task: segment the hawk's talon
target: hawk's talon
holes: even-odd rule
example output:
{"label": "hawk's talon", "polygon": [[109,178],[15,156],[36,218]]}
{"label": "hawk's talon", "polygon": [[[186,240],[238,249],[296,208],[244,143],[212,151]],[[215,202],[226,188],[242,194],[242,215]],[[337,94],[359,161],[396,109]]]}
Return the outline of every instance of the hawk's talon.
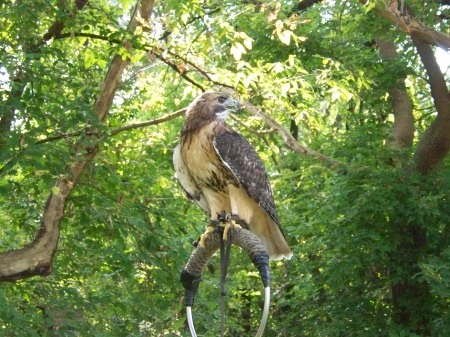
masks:
{"label": "hawk's talon", "polygon": [[207,226],[206,230],[200,237],[198,241],[197,246],[203,248],[205,247],[205,240],[210,237],[215,230],[216,226],[212,226],[211,224]]}
{"label": "hawk's talon", "polygon": [[228,224],[224,225],[223,238],[224,241],[227,241],[230,229],[243,228],[233,220],[230,220],[230,222]]}
{"label": "hawk's talon", "polygon": [[198,240],[193,243],[195,247],[205,247],[205,240],[210,237],[214,233],[220,233],[224,241],[227,241],[230,229],[243,228],[241,227],[248,228],[248,226],[245,221],[240,218],[238,214],[229,214],[224,209],[221,213],[217,213],[217,220],[210,220],[205,232],[200,236]]}

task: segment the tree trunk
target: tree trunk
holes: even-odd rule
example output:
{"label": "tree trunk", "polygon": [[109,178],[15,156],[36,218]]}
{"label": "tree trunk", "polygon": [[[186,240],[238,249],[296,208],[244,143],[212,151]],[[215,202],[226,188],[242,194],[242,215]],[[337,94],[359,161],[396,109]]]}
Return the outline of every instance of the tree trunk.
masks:
{"label": "tree trunk", "polygon": [[[432,320],[431,304],[432,300],[429,284],[416,276],[421,271],[419,263],[427,255],[429,250],[426,228],[414,223],[405,223],[400,214],[398,220],[394,222],[398,235],[397,250],[391,254],[390,270],[393,311],[393,321],[409,333],[414,333],[427,336],[431,335],[430,324]],[[439,166],[450,150],[450,95],[443,76],[429,44],[450,47],[450,40],[448,35],[426,29],[423,25],[415,21],[408,21],[408,17],[399,12],[395,7],[378,5],[374,8],[376,12],[396,25],[410,35],[428,75],[432,95],[438,115],[422,137],[413,158],[415,165],[414,169],[425,175]],[[396,89],[389,92],[394,101],[394,108],[400,118],[398,128],[394,128],[392,133],[398,145],[402,146],[411,143],[413,128],[411,130],[411,114],[404,112],[410,109],[405,93]],[[394,57],[395,51],[391,46],[387,46],[380,40],[380,49],[384,58]]]}
{"label": "tree trunk", "polygon": [[[395,141],[388,140],[388,144],[395,147],[404,148],[411,147],[413,143],[415,129],[412,103],[405,88],[405,77],[398,79],[395,87],[389,88],[388,92],[391,98],[393,107],[394,121],[393,128],[391,134],[394,140]],[[376,34],[374,38],[380,50],[380,53],[384,62],[388,63],[397,57],[396,47],[393,41],[381,37],[382,33]]]}
{"label": "tree trunk", "polygon": [[431,47],[413,34],[412,40],[420,56],[422,62],[425,68],[429,78],[430,89],[437,112],[437,117],[426,131],[419,143],[414,158],[417,170],[423,174],[427,174],[431,170],[437,168],[447,155],[450,149],[450,94],[443,75],[440,70]]}
{"label": "tree trunk", "polygon": [[[423,229],[413,225],[403,224],[400,219],[395,225],[400,239],[395,252],[391,255],[390,276],[393,281],[391,285],[393,309],[393,320],[397,324],[418,333],[429,335],[429,326],[430,322],[428,308],[425,303],[430,301],[430,292],[428,284],[418,282],[414,277],[420,270],[418,262],[422,256],[422,251],[426,246],[427,237]],[[394,122],[391,134],[393,141],[386,141],[389,145],[399,148],[406,148],[412,146],[414,135],[414,119],[411,101],[405,87],[405,78],[399,78],[395,87],[389,88],[388,92],[391,98],[394,116]],[[379,48],[384,63],[388,63],[397,57],[396,47],[393,41],[382,37],[385,32],[381,32],[373,37]]]}
{"label": "tree trunk", "polygon": [[[411,328],[416,334],[431,335],[430,327],[431,317],[431,296],[429,284],[418,279],[417,275],[420,271],[419,263],[428,252],[426,228],[415,224],[405,224],[401,223],[396,225],[401,238],[394,256],[392,258],[392,276],[393,280],[392,289],[392,295],[394,311],[394,321],[399,324]],[[418,38],[412,33],[413,42],[429,77],[430,87],[438,115],[434,121],[422,136],[414,156],[415,169],[424,175],[428,174],[432,170],[438,167],[450,150],[450,96],[443,76],[437,63],[430,45],[423,41],[420,36]]]}

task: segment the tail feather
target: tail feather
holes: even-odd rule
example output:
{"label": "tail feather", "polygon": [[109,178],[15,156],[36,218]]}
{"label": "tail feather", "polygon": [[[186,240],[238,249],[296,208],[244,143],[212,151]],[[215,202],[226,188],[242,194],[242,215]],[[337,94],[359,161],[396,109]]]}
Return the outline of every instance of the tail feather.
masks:
{"label": "tail feather", "polygon": [[268,212],[250,197],[244,189],[231,184],[228,186],[229,190],[230,201],[232,213],[238,215],[245,223],[249,225],[250,230],[261,240],[268,252],[270,260],[279,260],[283,258],[290,259],[292,256],[292,252],[288,245],[284,236],[280,229]]}
{"label": "tail feather", "polygon": [[270,260],[292,259],[291,258],[293,254],[290,248],[287,243],[285,238],[283,234],[275,222],[267,215],[264,220],[265,220],[265,224],[258,224],[250,225],[251,231],[260,239],[267,250],[269,255]]}

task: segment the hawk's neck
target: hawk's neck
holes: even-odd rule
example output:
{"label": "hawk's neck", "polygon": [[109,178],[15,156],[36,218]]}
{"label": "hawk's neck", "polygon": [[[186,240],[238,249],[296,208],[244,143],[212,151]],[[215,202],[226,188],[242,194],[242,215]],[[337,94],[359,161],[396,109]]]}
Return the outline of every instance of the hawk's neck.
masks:
{"label": "hawk's neck", "polygon": [[182,141],[187,140],[186,138],[202,136],[210,140],[217,136],[226,132],[234,132],[224,121],[216,120],[211,121],[209,120],[206,121],[197,119],[192,121],[186,120],[183,128],[182,129],[180,137]]}

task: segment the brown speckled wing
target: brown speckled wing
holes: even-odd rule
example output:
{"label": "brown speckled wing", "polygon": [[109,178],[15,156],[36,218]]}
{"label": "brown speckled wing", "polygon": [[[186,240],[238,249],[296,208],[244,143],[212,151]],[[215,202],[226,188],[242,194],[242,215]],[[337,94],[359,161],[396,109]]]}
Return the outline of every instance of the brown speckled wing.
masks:
{"label": "brown speckled wing", "polygon": [[225,165],[231,170],[250,197],[256,201],[259,205],[265,209],[277,225],[282,230],[276,211],[272,191],[269,180],[262,161],[250,143],[240,134],[236,132],[225,132],[214,138],[214,147]]}

